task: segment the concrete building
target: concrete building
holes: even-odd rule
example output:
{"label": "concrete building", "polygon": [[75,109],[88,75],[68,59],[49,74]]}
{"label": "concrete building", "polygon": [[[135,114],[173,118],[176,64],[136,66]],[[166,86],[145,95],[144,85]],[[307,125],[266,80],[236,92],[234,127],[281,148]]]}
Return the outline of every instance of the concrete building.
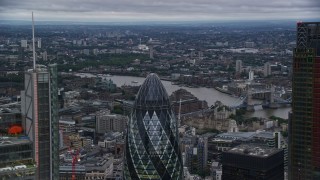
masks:
{"label": "concrete building", "polygon": [[272,73],[271,68],[271,64],[268,62],[267,61],[264,65],[264,76],[266,77],[271,75]]}
{"label": "concrete building", "polygon": [[249,73],[249,79],[247,80],[252,81],[254,80],[254,71],[250,70]]}
{"label": "concrete building", "polygon": [[213,180],[222,180],[222,169],[221,165],[217,162],[213,161],[215,162],[212,162],[211,167],[211,171],[212,175],[211,175]]}
{"label": "concrete building", "polygon": [[235,70],[236,68],[236,73],[239,74],[242,72],[242,61],[240,60],[236,60],[236,66]]}
{"label": "concrete building", "polygon": [[121,132],[123,132],[125,129],[127,121],[127,117],[122,115],[114,114],[110,114],[110,111],[106,110],[103,110],[96,112],[96,132],[99,133],[104,133],[112,131]]}
{"label": "concrete building", "polygon": [[[114,159],[112,155],[113,154],[107,154],[101,153],[100,148],[96,147],[95,147],[87,151],[80,151],[78,156],[75,157],[80,160],[78,161],[77,161],[75,165],[74,174],[76,179],[84,180],[107,179],[113,179],[113,172],[114,168],[113,163]],[[60,175],[60,179],[71,179],[72,177],[72,159],[75,155],[71,152],[67,151],[69,152],[67,152],[63,154],[63,158],[61,161],[59,171]]]}
{"label": "concrete building", "polygon": [[42,54],[42,59],[43,61],[47,61],[48,59],[47,55],[48,57],[47,52],[48,51],[44,51]]}
{"label": "concrete building", "polygon": [[38,48],[41,48],[42,47],[41,44],[42,46],[41,42],[41,38],[38,38],[37,44]]}
{"label": "concrete building", "polygon": [[284,179],[284,163],[283,150],[281,149],[270,148],[261,146],[253,145],[242,144],[233,148],[228,151],[223,152],[222,161],[222,179],[234,180],[245,179],[253,179],[276,180],[280,180]]}
{"label": "concrete building", "polygon": [[249,42],[245,42],[245,48],[254,48],[255,44],[256,43],[252,42],[248,41]]}
{"label": "concrete building", "polygon": [[84,49],[83,52],[83,54],[88,55],[90,55],[90,53],[89,49]]}
{"label": "concrete building", "polygon": [[28,47],[28,43],[27,40],[21,40],[21,47],[23,48],[27,48]]}

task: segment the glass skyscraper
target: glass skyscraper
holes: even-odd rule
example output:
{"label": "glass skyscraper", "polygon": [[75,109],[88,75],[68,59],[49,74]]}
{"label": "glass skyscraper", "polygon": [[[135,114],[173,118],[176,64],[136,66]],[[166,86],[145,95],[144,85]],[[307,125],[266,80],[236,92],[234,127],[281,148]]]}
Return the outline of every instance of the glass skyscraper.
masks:
{"label": "glass skyscraper", "polygon": [[294,180],[304,179],[313,180],[320,180],[320,22],[313,23],[297,22],[297,45],[294,51],[293,70],[293,80],[292,84],[293,92],[292,114],[290,115],[289,128],[289,179]]}
{"label": "glass skyscraper", "polygon": [[174,179],[182,179],[183,170],[179,145],[177,125],[177,121],[171,107],[168,95],[158,76],[155,74],[150,74],[143,83],[137,95],[131,116],[128,125],[126,140],[126,144],[124,170],[124,179],[128,180],[159,179],[167,180]]}
{"label": "glass skyscraper", "polygon": [[33,143],[33,158],[37,166],[36,179],[46,180],[59,179],[59,142],[58,101],[57,72],[57,65],[49,65],[48,67],[41,65],[37,65],[35,69],[28,70],[25,74],[25,90],[21,92],[21,111],[23,118],[23,126],[27,135]]}

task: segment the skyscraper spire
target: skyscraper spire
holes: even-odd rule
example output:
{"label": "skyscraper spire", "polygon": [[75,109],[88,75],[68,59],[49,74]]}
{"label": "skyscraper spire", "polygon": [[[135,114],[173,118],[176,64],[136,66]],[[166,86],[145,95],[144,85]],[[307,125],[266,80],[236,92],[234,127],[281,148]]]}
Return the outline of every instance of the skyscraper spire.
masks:
{"label": "skyscraper spire", "polygon": [[36,66],[35,53],[35,45],[34,30],[34,22],[33,11],[32,14],[32,34],[33,48],[33,70],[36,70]]}

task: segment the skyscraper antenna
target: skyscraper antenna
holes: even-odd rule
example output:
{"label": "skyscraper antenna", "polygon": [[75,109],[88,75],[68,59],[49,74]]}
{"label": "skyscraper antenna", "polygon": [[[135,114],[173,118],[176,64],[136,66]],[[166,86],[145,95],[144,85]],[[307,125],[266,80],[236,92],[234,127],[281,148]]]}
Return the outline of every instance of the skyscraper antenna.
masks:
{"label": "skyscraper antenna", "polygon": [[33,11],[32,13],[32,34],[33,48],[33,70],[35,71],[36,70],[36,66],[35,53],[35,45],[34,30],[34,22]]}

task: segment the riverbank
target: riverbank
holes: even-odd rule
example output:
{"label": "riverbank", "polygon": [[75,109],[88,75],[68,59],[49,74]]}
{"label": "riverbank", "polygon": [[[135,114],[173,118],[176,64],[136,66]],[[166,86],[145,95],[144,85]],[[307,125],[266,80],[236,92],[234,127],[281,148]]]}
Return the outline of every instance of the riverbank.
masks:
{"label": "riverbank", "polygon": [[[236,103],[240,103],[239,98],[230,96],[230,95],[220,92],[213,88],[200,87],[196,88],[185,87],[173,84],[171,81],[162,80],[162,82],[167,91],[168,95],[177,90],[182,88],[190,92],[200,100],[206,100],[209,106],[214,105],[217,100],[228,106],[234,106],[239,105]],[[268,118],[273,115],[274,116],[280,117],[284,119],[288,119],[288,112],[291,111],[291,107],[286,107],[275,109],[263,109],[262,106],[256,106],[254,112],[247,112],[244,116],[249,117]],[[114,75],[107,78],[112,80],[118,87],[125,85],[139,86],[143,83],[145,79],[144,77],[126,76],[120,76]],[[96,75],[86,73],[81,76],[96,77]],[[133,81],[137,81],[137,83],[132,83]],[[79,74],[78,72],[78,76],[80,76]]]}

